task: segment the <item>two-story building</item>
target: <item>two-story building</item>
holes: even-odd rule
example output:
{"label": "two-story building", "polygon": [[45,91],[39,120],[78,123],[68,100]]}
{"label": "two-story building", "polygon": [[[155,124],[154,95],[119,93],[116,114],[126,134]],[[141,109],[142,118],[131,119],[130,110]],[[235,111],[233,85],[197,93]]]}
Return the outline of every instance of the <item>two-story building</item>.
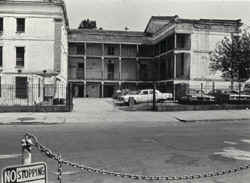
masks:
{"label": "two-story building", "polygon": [[[67,80],[68,72],[68,41],[67,37],[68,31],[68,21],[65,4],[62,0],[2,0],[0,3],[0,86],[0,101],[1,105],[32,105],[41,103],[45,101],[50,101],[55,98],[65,98]],[[60,91],[59,90],[59,85],[61,86]]]}
{"label": "two-story building", "polygon": [[212,85],[215,81],[217,86],[225,86],[229,84],[223,80],[220,73],[211,72],[209,68],[209,54],[224,37],[230,37],[238,34],[241,24],[241,20],[194,19],[183,19],[176,16],[153,16],[149,21],[144,32],[118,31],[113,31],[93,29],[72,29],[69,33],[69,79],[73,84],[74,97],[111,97],[115,89],[120,89],[127,88],[131,89],[152,87],[152,81],[156,81],[160,90],[171,92],[177,96],[183,89],[183,84],[187,85],[190,89],[200,87],[200,83],[204,83],[204,85]]}

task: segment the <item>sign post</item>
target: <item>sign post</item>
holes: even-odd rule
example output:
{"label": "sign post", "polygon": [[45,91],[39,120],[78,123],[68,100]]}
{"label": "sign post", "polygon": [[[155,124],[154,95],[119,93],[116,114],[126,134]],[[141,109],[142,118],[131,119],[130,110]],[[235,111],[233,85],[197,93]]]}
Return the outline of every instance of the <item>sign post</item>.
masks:
{"label": "sign post", "polygon": [[32,183],[47,183],[47,166],[45,163],[41,162],[42,163],[38,162],[40,163],[35,163],[27,165],[21,165],[9,167],[4,168],[2,172],[2,183],[23,183],[27,182]]}
{"label": "sign post", "polygon": [[31,164],[31,150],[33,143],[31,139],[28,135],[25,135],[23,139],[21,140],[22,150],[22,164],[26,165]]}

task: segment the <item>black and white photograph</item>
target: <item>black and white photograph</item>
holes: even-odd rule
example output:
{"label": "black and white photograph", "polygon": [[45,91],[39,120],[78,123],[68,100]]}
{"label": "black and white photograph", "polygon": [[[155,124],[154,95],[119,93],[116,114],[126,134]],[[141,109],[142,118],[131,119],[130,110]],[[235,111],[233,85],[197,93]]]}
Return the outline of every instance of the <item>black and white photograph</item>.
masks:
{"label": "black and white photograph", "polygon": [[0,183],[250,183],[250,0],[72,0],[0,0]]}

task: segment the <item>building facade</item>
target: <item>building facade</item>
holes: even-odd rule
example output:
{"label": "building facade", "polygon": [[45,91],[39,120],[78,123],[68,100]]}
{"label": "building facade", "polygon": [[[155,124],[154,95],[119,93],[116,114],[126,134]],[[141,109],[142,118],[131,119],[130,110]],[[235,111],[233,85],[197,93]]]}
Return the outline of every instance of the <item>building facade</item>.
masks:
{"label": "building facade", "polygon": [[1,85],[0,94],[0,103],[8,105],[32,105],[41,103],[45,101],[50,101],[54,98],[65,98],[66,86],[65,91],[61,90],[59,95],[56,85],[61,85],[62,86],[67,84],[68,68],[68,22],[66,10],[64,2],[60,0],[24,0],[20,1],[16,0],[2,0],[0,3],[0,81]]}
{"label": "building facade", "polygon": [[111,97],[115,89],[122,89],[126,88],[131,89],[152,87],[152,81],[157,82],[158,88],[164,92],[171,92],[175,95],[181,95],[184,85],[194,89],[200,87],[200,83],[207,85],[211,85],[215,82],[217,87],[224,87],[229,84],[222,79],[220,73],[216,72],[211,72],[209,68],[210,53],[215,49],[217,45],[223,38],[238,35],[240,31],[241,20],[194,19],[183,19],[176,16],[153,16],[149,21],[144,32],[116,31],[112,31],[92,29],[72,29],[69,33],[69,81],[73,83],[74,97]]}

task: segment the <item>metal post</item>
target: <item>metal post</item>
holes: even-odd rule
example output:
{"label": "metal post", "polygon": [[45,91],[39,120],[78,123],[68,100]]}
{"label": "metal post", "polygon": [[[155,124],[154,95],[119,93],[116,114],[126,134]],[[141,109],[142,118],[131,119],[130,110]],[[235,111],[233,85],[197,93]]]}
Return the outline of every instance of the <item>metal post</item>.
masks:
{"label": "metal post", "polygon": [[203,83],[201,83],[201,97],[203,94]]}
{"label": "metal post", "polygon": [[214,95],[215,92],[215,82],[213,80],[212,85],[212,89]]}
{"label": "metal post", "polygon": [[22,153],[22,161],[21,163],[25,165],[30,164],[31,164],[32,157],[31,152],[31,147],[33,144],[31,138],[27,135],[26,134],[22,140],[21,139]]}
{"label": "metal post", "polygon": [[239,86],[239,102],[241,99],[240,100],[241,96],[241,82],[239,80],[238,86],[239,84],[238,88]]}
{"label": "metal post", "polygon": [[153,111],[156,111],[156,83],[154,80],[153,85]]}

